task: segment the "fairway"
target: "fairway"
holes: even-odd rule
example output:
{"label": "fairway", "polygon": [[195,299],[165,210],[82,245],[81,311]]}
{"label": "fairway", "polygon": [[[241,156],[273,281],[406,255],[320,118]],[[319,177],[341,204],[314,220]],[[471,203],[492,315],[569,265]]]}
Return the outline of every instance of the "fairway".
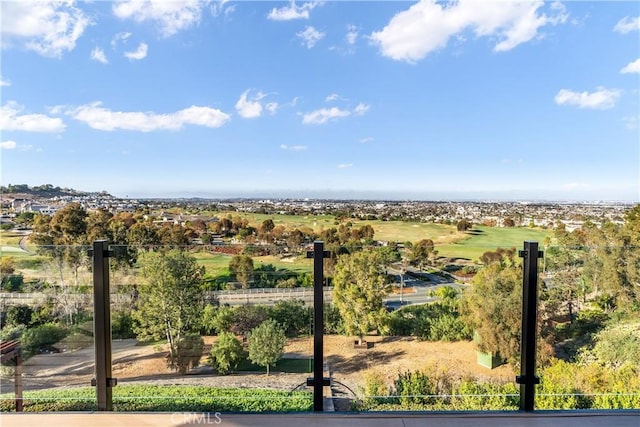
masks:
{"label": "fairway", "polygon": [[467,237],[453,244],[441,245],[435,245],[439,256],[454,258],[463,258],[471,261],[478,262],[480,257],[484,252],[496,250],[498,247],[507,248],[514,247],[521,250],[524,241],[536,241],[542,244],[550,232],[546,230],[523,228],[505,228],[476,226],[470,232],[464,233]]}

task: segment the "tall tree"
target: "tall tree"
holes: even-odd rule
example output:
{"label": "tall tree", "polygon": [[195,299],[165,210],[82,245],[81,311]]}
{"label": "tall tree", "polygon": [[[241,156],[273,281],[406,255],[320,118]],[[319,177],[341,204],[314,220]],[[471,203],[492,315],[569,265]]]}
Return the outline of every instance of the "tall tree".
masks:
{"label": "tall tree", "polygon": [[383,299],[389,291],[388,281],[384,269],[384,260],[380,252],[372,249],[367,249],[348,255],[344,255],[339,258],[336,266],[336,270],[333,280],[333,300],[342,316],[347,333],[358,337],[360,344],[365,335],[373,329],[383,327],[386,316],[386,311],[383,306]]}
{"label": "tall tree", "polygon": [[172,250],[164,253],[146,252],[140,258],[140,276],[142,283],[139,287],[139,297],[137,307],[133,314],[138,323],[135,331],[139,339],[156,339],[166,338],[169,346],[170,354],[170,368],[177,369],[178,345],[185,333],[199,331],[203,307],[203,292],[201,288],[204,272],[204,267],[198,265],[195,258],[184,252],[177,250]]}
{"label": "tall tree", "polygon": [[261,366],[265,366],[267,375],[269,375],[269,367],[277,362],[281,358],[286,341],[286,337],[284,331],[274,320],[270,319],[265,321],[257,327],[252,330],[249,339],[249,358],[252,362]]}
{"label": "tall tree", "polygon": [[409,259],[410,264],[418,267],[422,270],[424,266],[428,264],[431,256],[437,253],[434,249],[434,244],[433,240],[429,239],[422,239],[412,247]]}
{"label": "tall tree", "polygon": [[229,264],[229,270],[231,274],[235,277],[237,281],[241,283],[243,288],[249,288],[249,284],[253,281],[254,271],[254,265],[252,257],[245,255],[234,255]]}

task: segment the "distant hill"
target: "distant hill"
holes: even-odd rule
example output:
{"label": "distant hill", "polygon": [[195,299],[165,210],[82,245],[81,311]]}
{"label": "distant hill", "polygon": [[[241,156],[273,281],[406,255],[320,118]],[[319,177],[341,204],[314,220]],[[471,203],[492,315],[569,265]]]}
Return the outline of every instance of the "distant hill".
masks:
{"label": "distant hill", "polygon": [[66,196],[72,196],[99,195],[110,197],[110,195],[106,192],[84,192],[68,188],[63,188],[49,184],[31,187],[25,184],[10,184],[7,186],[0,186],[0,193],[4,195],[13,194],[22,196],[27,195],[34,197],[47,198]]}

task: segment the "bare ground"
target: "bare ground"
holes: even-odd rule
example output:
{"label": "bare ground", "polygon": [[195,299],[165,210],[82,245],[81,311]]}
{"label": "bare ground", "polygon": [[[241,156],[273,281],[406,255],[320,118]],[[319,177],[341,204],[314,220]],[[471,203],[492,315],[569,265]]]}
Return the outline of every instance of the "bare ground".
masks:
{"label": "bare ground", "polygon": [[[367,337],[371,348],[361,350],[355,349],[353,338],[341,336],[324,336],[324,343],[326,375],[330,372],[334,380],[341,382],[358,394],[364,384],[367,373],[378,372],[389,385],[400,371],[424,369],[433,372],[446,373],[452,378],[472,377],[484,380],[513,381],[515,373],[509,367],[503,366],[490,370],[477,364],[474,344],[470,342],[424,342],[404,337]],[[271,388],[291,390],[303,384],[311,374],[297,374],[273,372],[269,376],[261,372],[241,373],[222,376],[216,375],[206,364],[206,355],[202,361],[203,366],[185,375],[178,375],[167,370],[166,363],[166,351],[155,345],[138,345],[135,340],[114,340],[113,345],[113,376],[121,383],[185,384],[224,387],[240,387]],[[93,375],[93,347],[87,347],[74,351],[34,356],[24,363],[23,385],[25,390],[73,386],[89,386]],[[313,351],[313,338],[290,339],[285,349],[285,357],[311,358]],[[5,376],[0,383],[2,392],[9,392],[13,390],[12,377]],[[214,341],[215,337],[206,337],[207,349]]]}

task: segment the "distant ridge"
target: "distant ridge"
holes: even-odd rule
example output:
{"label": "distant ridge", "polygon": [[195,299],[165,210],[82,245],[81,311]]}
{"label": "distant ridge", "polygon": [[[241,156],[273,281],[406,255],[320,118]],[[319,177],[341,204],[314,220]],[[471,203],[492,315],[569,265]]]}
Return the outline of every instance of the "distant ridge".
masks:
{"label": "distant ridge", "polygon": [[100,195],[104,197],[113,197],[105,191],[99,192],[85,192],[68,188],[63,188],[49,184],[31,187],[26,184],[10,184],[6,186],[0,186],[0,193],[4,195],[11,194],[18,196],[19,195],[23,197],[28,196],[46,198],[69,196],[77,196]]}

